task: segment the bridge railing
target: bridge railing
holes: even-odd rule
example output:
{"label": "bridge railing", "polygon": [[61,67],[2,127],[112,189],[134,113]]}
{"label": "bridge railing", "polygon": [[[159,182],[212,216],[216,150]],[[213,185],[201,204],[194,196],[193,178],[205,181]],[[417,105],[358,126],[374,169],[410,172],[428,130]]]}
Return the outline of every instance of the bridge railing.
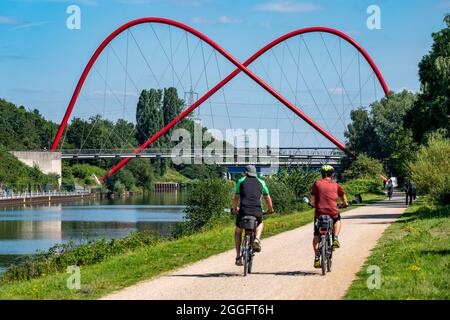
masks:
{"label": "bridge railing", "polygon": [[[224,156],[231,155],[231,154],[237,156],[245,154],[245,155],[272,156],[300,155],[307,156],[344,156],[344,153],[340,150],[336,148],[294,148],[282,147],[280,148],[235,148],[230,150],[225,148],[222,150]],[[75,149],[64,149],[60,151],[63,157],[68,155],[72,156],[95,155],[99,156],[106,155],[116,156],[123,155],[135,155],[132,149],[83,149],[79,150]],[[172,155],[175,150],[165,148],[163,149],[148,149],[142,150],[139,154],[140,156],[149,155]],[[185,154],[198,155],[204,155],[205,149],[189,149]],[[180,150],[184,152],[186,150]]]}
{"label": "bridge railing", "polygon": [[13,199],[33,198],[46,197],[56,197],[75,196],[86,195],[91,193],[91,189],[86,189],[88,190],[83,190],[68,192],[12,192],[0,191],[0,200]]}

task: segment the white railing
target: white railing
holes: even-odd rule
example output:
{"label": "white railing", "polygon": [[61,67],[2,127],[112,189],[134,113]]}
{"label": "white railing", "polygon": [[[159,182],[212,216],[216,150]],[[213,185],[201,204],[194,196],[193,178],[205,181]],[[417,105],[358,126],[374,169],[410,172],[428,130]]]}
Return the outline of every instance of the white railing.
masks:
{"label": "white railing", "polygon": [[51,197],[59,197],[74,196],[78,196],[87,194],[91,194],[91,190],[79,190],[81,191],[65,192],[14,192],[8,193],[4,192],[0,192],[0,200],[7,200],[20,199],[28,198]]}

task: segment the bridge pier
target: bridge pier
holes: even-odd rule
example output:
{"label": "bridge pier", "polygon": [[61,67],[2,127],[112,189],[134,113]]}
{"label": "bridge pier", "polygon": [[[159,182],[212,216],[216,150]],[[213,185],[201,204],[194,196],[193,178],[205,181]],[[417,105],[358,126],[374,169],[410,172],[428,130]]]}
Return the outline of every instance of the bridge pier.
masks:
{"label": "bridge pier", "polygon": [[11,151],[10,153],[17,157],[19,161],[31,167],[37,166],[43,173],[48,174],[56,174],[59,176],[58,180],[59,186],[61,186],[62,178],[62,162],[61,160],[62,156],[61,152],[55,152],[17,151]]}

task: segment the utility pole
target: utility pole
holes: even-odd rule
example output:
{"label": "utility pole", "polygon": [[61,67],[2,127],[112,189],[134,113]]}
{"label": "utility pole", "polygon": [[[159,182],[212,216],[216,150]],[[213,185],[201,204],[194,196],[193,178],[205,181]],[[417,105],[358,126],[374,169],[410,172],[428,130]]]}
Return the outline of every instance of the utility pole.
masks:
{"label": "utility pole", "polygon": [[[198,93],[193,91],[192,85],[189,91],[185,92],[184,93],[184,99],[187,103],[187,105],[188,107],[195,103],[198,99]],[[200,109],[198,108],[192,112],[192,119],[195,121],[200,121]]]}

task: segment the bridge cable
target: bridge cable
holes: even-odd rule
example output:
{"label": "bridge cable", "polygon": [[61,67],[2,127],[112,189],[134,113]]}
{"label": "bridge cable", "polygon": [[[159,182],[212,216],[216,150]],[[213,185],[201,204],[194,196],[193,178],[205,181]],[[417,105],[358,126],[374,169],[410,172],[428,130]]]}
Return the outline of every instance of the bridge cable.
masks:
{"label": "bridge cable", "polygon": [[[338,111],[337,107],[334,102],[324,80],[315,60],[311,53],[307,44],[304,38],[302,36],[302,39],[309,56],[310,56],[311,60],[313,63],[314,67],[316,70],[318,74],[322,84],[323,85],[328,97],[332,103],[335,110],[338,115],[339,115],[339,111]],[[340,118],[345,128],[345,123],[342,119],[340,116]]]}

